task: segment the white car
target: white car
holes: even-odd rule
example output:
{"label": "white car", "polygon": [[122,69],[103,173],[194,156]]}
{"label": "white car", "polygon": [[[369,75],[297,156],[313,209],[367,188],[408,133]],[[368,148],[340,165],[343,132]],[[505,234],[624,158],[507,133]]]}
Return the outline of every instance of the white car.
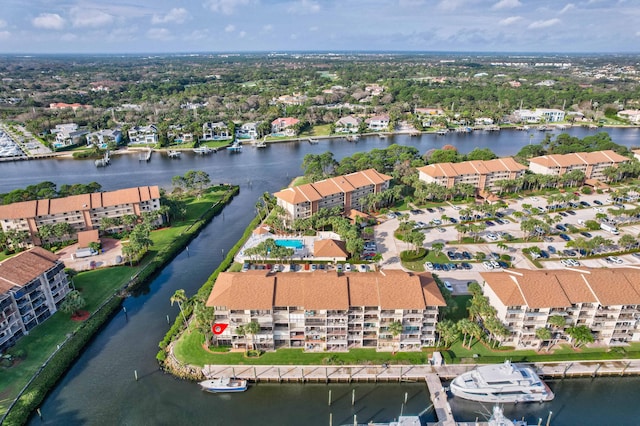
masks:
{"label": "white car", "polygon": [[494,234],[488,234],[484,237],[488,240],[491,241],[497,241],[498,239],[498,237]]}
{"label": "white car", "polygon": [[498,262],[493,260],[491,261],[489,261],[491,265],[493,268],[494,269],[500,269],[500,266]]}
{"label": "white car", "polygon": [[461,209],[459,206],[455,205],[454,204],[453,209],[456,211],[462,210]]}
{"label": "white car", "polygon": [[489,270],[493,270],[494,268],[491,262],[489,261],[485,261],[482,263],[485,268],[485,269]]}
{"label": "white car", "polygon": [[623,262],[623,260],[618,257],[614,256],[610,256],[606,258],[609,261],[618,264],[622,264]]}
{"label": "white car", "polygon": [[602,213],[605,211],[600,207],[594,207],[594,210],[597,212]]}
{"label": "white car", "polygon": [[349,272],[353,269],[352,268],[350,263],[345,263],[344,266],[344,270],[345,272]]}
{"label": "white car", "polygon": [[359,267],[358,266],[360,272],[368,272],[368,266],[365,264],[360,264]]}
{"label": "white car", "polygon": [[425,265],[425,266],[428,270],[432,270],[434,269],[434,265],[430,262],[426,262]]}
{"label": "white car", "polygon": [[580,266],[580,264],[577,260],[573,259],[563,259],[562,261],[561,259],[561,264],[565,266],[566,267],[573,267]]}
{"label": "white car", "polygon": [[443,222],[439,219],[433,219],[432,222],[434,225],[441,225],[442,223]]}
{"label": "white car", "polygon": [[448,281],[444,281],[443,284],[446,289],[451,292],[453,292],[453,288],[450,282]]}

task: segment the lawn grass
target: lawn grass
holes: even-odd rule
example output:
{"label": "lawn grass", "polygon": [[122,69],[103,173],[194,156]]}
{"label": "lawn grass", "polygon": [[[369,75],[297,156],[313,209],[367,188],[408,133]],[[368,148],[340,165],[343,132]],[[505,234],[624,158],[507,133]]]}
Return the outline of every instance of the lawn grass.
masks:
{"label": "lawn grass", "polygon": [[[123,287],[133,276],[153,261],[156,254],[169,247],[187,228],[195,223],[213,204],[221,199],[225,191],[210,191],[200,198],[187,199],[187,218],[175,222],[169,227],[153,231],[150,236],[154,243],[141,263],[136,266],[118,266],[81,272],[73,278],[73,284],[82,294],[86,302],[85,310],[93,313],[119,289]],[[57,312],[42,324],[31,330],[29,335],[22,337],[8,352],[23,352],[26,356],[18,364],[10,368],[0,368],[0,414],[4,413],[19,392],[54,351],[57,345],[62,344],[66,336],[79,329],[82,323],[71,320],[69,314]]]}
{"label": "lawn grass", "polygon": [[428,250],[427,254],[421,258],[413,261],[401,261],[402,266],[414,272],[424,272],[425,270],[424,264],[427,262],[438,263],[450,263],[447,257],[444,253],[440,253],[437,257],[432,250]]}
{"label": "lawn grass", "polygon": [[316,125],[311,127],[308,131],[303,132],[298,136],[301,137],[325,136],[331,135],[330,134],[330,130],[331,124],[323,124],[321,125]]}
{"label": "lawn grass", "polygon": [[425,350],[418,352],[398,352],[394,355],[390,352],[378,352],[374,349],[353,349],[348,352],[334,352],[306,353],[301,349],[281,349],[271,352],[267,352],[258,358],[246,358],[243,352],[212,353],[205,350],[202,346],[204,340],[202,334],[196,331],[191,331],[182,335],[175,345],[174,354],[181,362],[192,365],[203,366],[207,364],[268,365],[314,365],[331,363],[332,364],[381,364],[385,362],[392,364],[426,364],[432,352]]}

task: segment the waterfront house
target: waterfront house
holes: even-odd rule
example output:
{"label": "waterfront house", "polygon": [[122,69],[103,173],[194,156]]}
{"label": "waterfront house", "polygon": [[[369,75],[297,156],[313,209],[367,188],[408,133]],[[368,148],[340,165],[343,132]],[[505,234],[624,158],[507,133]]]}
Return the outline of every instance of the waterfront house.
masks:
{"label": "waterfront house", "polygon": [[187,143],[191,143],[194,141],[194,137],[193,133],[186,131],[187,130],[184,126],[180,124],[170,125],[168,129],[167,136],[170,142],[177,144]]}
{"label": "waterfront house", "polygon": [[86,130],[81,130],[76,123],[68,123],[64,124],[60,124],[56,125],[54,129],[51,130],[51,133],[55,134],[55,138],[54,145],[55,148],[62,148],[78,144],[83,142],[83,137],[89,132]]}
{"label": "waterfront house", "polygon": [[390,119],[388,115],[377,115],[369,118],[364,121],[367,123],[369,129],[373,131],[377,131],[388,130]]}
{"label": "waterfront house", "polygon": [[272,121],[271,126],[271,134],[278,134],[288,136],[296,136],[296,129],[293,127],[301,121],[297,119],[292,117],[285,117],[281,118],[278,118]]}
{"label": "waterfront house", "polygon": [[64,265],[60,260],[58,256],[40,247],[35,247],[0,263],[0,352],[13,345],[18,339],[43,322],[57,311],[62,300],[70,290],[68,278],[64,270]]}
{"label": "waterfront house", "polygon": [[[302,348],[308,351],[345,351],[355,348],[374,348],[380,351],[419,351],[422,347],[435,345],[438,308],[447,305],[431,273],[414,274],[398,270],[362,273],[341,273],[325,271],[273,273],[258,270],[243,272],[223,272],[218,277],[205,306],[215,307],[215,322],[229,325],[217,339],[218,344],[241,348],[249,348],[254,345],[261,350],[271,350],[281,348]],[[253,321],[260,325],[260,330],[254,337],[237,332],[238,326],[245,325]],[[397,320],[403,324],[402,333],[395,338],[388,330],[389,325]]]}
{"label": "waterfront house", "polygon": [[146,126],[135,126],[128,130],[129,144],[131,145],[140,144],[155,145],[158,141],[158,131],[155,125],[151,124]]}
{"label": "waterfront house", "polygon": [[258,136],[258,127],[261,122],[248,122],[243,124],[238,128],[236,132],[236,136],[241,139],[256,139]]}
{"label": "waterfront house", "polygon": [[[597,343],[607,345],[622,345],[640,341],[640,270],[628,268],[604,269],[581,269],[566,270],[506,270],[502,272],[486,272],[481,274],[484,281],[483,292],[497,312],[497,318],[506,325],[510,333],[501,343],[522,348],[538,347],[542,342],[536,336],[536,329],[545,327],[558,334],[557,338],[566,338],[566,327],[584,325],[590,328]],[[555,327],[548,322],[551,316],[562,316],[565,320],[565,327]]]}
{"label": "waterfront house", "polygon": [[224,140],[231,139],[227,125],[223,122],[205,122],[202,127],[203,135],[202,140],[206,141],[213,140]]}
{"label": "waterfront house", "polygon": [[639,124],[640,122],[640,110],[621,110],[616,114],[620,117],[624,119],[629,120],[629,122],[635,124]]}
{"label": "waterfront house", "polygon": [[350,115],[345,117],[340,118],[335,124],[335,133],[355,133],[358,131],[360,124],[362,120],[358,117],[355,117]]}
{"label": "waterfront house", "polygon": [[601,181],[606,181],[609,179],[601,173],[607,168],[612,166],[616,166],[630,161],[630,159],[614,152],[613,150],[603,150],[605,151],[587,152],[582,152],[566,154],[553,154],[536,157],[530,159],[529,170],[534,173],[546,175],[557,175],[561,176],[574,170],[581,170],[585,175],[586,179],[593,179]]}
{"label": "waterfront house", "polygon": [[[99,228],[101,219],[106,217],[115,218],[120,218],[126,215],[135,215],[140,216],[145,212],[152,212],[160,209],[160,192],[158,186],[142,186],[113,191],[76,195],[60,198],[35,200],[15,203],[0,206],[0,224],[3,231],[27,231],[35,244],[39,244],[37,237],[39,227],[45,224],[54,225],[61,222],[69,223],[76,232]],[[162,218],[158,214],[158,222],[162,223]]]}
{"label": "waterfront house", "polygon": [[119,144],[122,142],[122,133],[120,129],[106,129],[93,132],[88,134],[86,138],[87,140],[87,145],[94,145],[100,147],[110,143]]}
{"label": "waterfront house", "polygon": [[330,209],[337,206],[344,212],[354,209],[361,210],[368,210],[370,206],[364,205],[368,194],[381,192],[389,188],[391,177],[380,173],[373,168],[362,171],[331,178],[308,184],[287,188],[274,194],[277,200],[277,204],[286,210],[291,219],[307,218],[322,208]]}
{"label": "waterfront house", "polygon": [[432,164],[418,168],[419,175],[419,179],[427,183],[433,183],[450,188],[457,184],[464,183],[473,185],[480,192],[485,190],[492,191],[500,189],[496,183],[502,180],[513,180],[523,176],[527,167],[517,162],[511,157],[489,160],[477,160],[454,163],[449,162]]}
{"label": "waterfront house", "polygon": [[565,113],[563,110],[555,109],[550,109],[538,108],[534,110],[522,109],[516,110],[513,114],[516,122],[533,123],[538,123],[542,121],[549,123],[560,122],[565,120]]}

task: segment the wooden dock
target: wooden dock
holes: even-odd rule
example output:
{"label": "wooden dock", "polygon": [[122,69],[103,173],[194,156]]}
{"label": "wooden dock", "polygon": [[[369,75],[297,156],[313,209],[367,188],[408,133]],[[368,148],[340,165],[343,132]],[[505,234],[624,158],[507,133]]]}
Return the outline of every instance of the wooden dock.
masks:
{"label": "wooden dock", "polygon": [[435,413],[438,420],[437,425],[446,426],[456,426],[456,425],[450,405],[447,399],[447,394],[438,375],[435,373],[430,373],[425,376],[425,380],[427,384]]}

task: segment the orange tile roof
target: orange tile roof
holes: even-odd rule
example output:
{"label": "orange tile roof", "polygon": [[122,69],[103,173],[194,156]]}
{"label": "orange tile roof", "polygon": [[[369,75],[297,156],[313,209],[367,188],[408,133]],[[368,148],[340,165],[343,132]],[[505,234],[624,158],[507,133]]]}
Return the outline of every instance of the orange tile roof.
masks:
{"label": "orange tile roof", "polygon": [[502,158],[484,161],[485,160],[475,160],[456,163],[449,162],[432,164],[418,168],[418,170],[434,178],[449,177],[455,177],[463,175],[476,175],[474,174],[485,175],[491,173],[508,171],[517,172],[526,170],[526,166],[520,164],[510,157]]}
{"label": "orange tile roof", "polygon": [[328,258],[333,257],[348,257],[349,253],[347,252],[345,243],[344,241],[329,239],[322,240],[318,240],[314,242],[314,257]]}
{"label": "orange tile roof", "polygon": [[99,232],[96,228],[96,230],[90,230],[78,232],[78,248],[84,248],[89,247],[90,242],[100,242]]}
{"label": "orange tile roof", "polygon": [[274,277],[267,275],[266,271],[255,270],[242,273],[236,273],[224,272],[219,275],[212,291],[206,303],[207,306],[224,306],[229,309],[245,310],[243,309],[264,310],[268,310],[273,307],[274,297]]}
{"label": "orange tile roof", "polygon": [[600,163],[619,163],[627,161],[630,159],[614,152],[613,150],[602,150],[604,151],[588,152],[582,152],[566,154],[551,154],[532,158],[528,161],[547,167],[567,167],[579,165],[594,165]]}
{"label": "orange tile roof", "polygon": [[0,294],[6,293],[7,291],[16,286],[22,287],[48,270],[55,266],[59,259],[58,256],[40,247],[35,247],[27,251],[23,252],[0,263]]}
{"label": "orange tile roof", "polygon": [[421,273],[416,275],[418,276],[421,284],[424,297],[427,306],[439,306],[441,307],[446,306],[446,302],[436,282],[431,273]]}
{"label": "orange tile roof", "polygon": [[307,310],[347,310],[349,307],[349,299],[347,277],[338,275],[335,271],[331,272],[321,271],[316,271],[309,274],[303,274],[307,276],[299,284],[304,290],[304,297],[303,302],[297,305],[302,306]]}
{"label": "orange tile roof", "polygon": [[9,219],[32,218],[38,216],[44,216],[52,214],[58,214],[67,212],[80,211],[148,201],[153,198],[158,199],[160,196],[159,188],[155,186],[150,187],[144,186],[113,191],[76,195],[59,198],[38,200],[15,203],[0,206],[0,219]]}
{"label": "orange tile roof", "polygon": [[630,273],[628,278],[626,269],[614,269],[593,270],[590,275],[585,276],[591,288],[601,305],[605,306],[624,305],[636,305],[640,304],[640,295],[636,290],[637,284],[631,284],[630,280],[637,277],[637,271]]}
{"label": "orange tile roof", "polygon": [[421,285],[418,277],[400,270],[387,270],[382,273],[375,274],[378,284],[380,299],[380,305],[381,309],[425,309],[425,303]]}
{"label": "orange tile roof", "polygon": [[[371,274],[367,273],[359,273],[355,274],[350,274],[348,279],[349,281],[349,290],[350,306],[356,307],[363,306],[378,307],[380,302],[377,281],[371,277]],[[379,274],[375,274],[376,278]]]}
{"label": "orange tile roof", "polygon": [[525,300],[516,283],[512,275],[502,272],[481,272],[480,274],[486,283],[505,306],[521,306],[526,305]]}

